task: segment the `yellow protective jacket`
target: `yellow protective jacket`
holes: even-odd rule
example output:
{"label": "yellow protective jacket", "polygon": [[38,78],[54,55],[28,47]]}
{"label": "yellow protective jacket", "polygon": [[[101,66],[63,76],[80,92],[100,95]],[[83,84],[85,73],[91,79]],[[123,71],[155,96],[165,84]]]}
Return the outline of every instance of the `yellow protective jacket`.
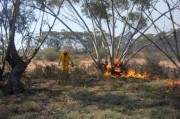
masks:
{"label": "yellow protective jacket", "polygon": [[66,56],[62,53],[61,53],[59,57],[59,65],[62,61],[62,64],[63,72],[66,72],[66,74],[69,70],[69,64],[71,60],[71,56],[68,52]]}

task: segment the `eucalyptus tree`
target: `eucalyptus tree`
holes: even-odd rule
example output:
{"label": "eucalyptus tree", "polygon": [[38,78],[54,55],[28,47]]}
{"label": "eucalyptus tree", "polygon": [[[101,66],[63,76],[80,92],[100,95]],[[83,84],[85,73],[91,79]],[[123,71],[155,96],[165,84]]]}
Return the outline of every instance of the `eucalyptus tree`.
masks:
{"label": "eucalyptus tree", "polygon": [[[119,57],[119,64],[121,63],[125,65],[127,64],[129,60],[145,47],[151,44],[155,45],[155,47],[161,51],[180,71],[180,51],[179,46],[180,40],[178,37],[179,25],[177,20],[175,20],[175,13],[173,12],[179,13],[180,1],[176,0],[171,1],[165,0],[157,1],[159,0],[111,0],[107,1],[101,0],[86,0],[83,2],[82,0],[82,11],[87,17],[91,19],[92,23],[93,29],[98,29],[101,33],[102,37],[102,41],[105,45],[103,46],[108,46],[109,53],[111,64],[112,66],[114,61],[114,57]],[[128,58],[127,55],[130,50],[137,43],[141,36],[145,36],[146,40],[150,42],[141,47],[131,55]],[[162,18],[166,18],[168,23],[171,23],[171,27],[172,31],[167,35],[163,34],[163,29],[155,22],[162,20]],[[145,34],[150,28],[154,28],[159,36],[156,40],[150,38]],[[158,2],[167,6],[167,9],[163,12],[158,10],[157,6]],[[109,35],[107,38],[103,33],[106,28]],[[159,46],[159,42],[163,43],[168,45],[161,47]],[[152,15],[158,12],[158,17],[156,18]],[[117,30],[122,28],[121,33],[116,33],[116,30],[120,31],[121,30]],[[119,39],[116,39],[116,35],[119,35]],[[120,27],[119,24],[123,25],[123,27]],[[127,44],[121,44],[125,42]],[[93,39],[96,41],[96,38]],[[117,44],[114,42],[118,42]]]}
{"label": "eucalyptus tree", "polygon": [[[127,52],[132,46],[133,38],[138,32],[134,30],[130,27],[124,21],[124,19],[128,20],[128,23],[134,26],[136,26],[136,28],[140,30],[144,29],[147,25],[147,20],[142,13],[142,11],[149,8],[148,4],[153,1],[149,0],[142,4],[138,2],[131,0],[111,0],[107,1],[101,0],[66,0],[63,5],[65,9],[57,16],[54,13],[54,8],[47,7],[47,9],[51,12],[47,12],[58,19],[57,20],[63,24],[72,34],[76,36],[85,48],[93,60],[97,68],[101,68],[101,64],[103,64],[103,58],[100,53],[100,49],[102,49],[102,47],[97,46],[100,41],[103,47],[104,54],[105,53],[106,54],[105,61],[109,60],[112,66],[113,64],[114,66],[114,57],[119,55],[121,60],[122,59],[126,56]],[[91,52],[89,50],[86,45],[80,37],[78,36],[70,25],[67,24],[70,22],[75,23],[90,35],[89,39],[92,43],[93,46],[96,53],[96,57],[92,56]],[[120,51],[122,40],[127,40],[127,43],[123,50],[122,48],[121,50],[121,56],[119,51]],[[119,12],[120,13],[124,15],[122,17],[118,15]],[[57,9],[59,4],[55,3],[53,3],[56,4]],[[115,38],[120,35],[120,39]],[[124,23],[124,27],[120,26],[121,25],[123,25]],[[118,8],[118,12],[116,11]],[[119,32],[122,31],[122,33]]]}
{"label": "eucalyptus tree", "polygon": [[[179,72],[180,74],[180,46],[179,48],[180,39],[178,34],[179,34],[180,25],[178,21],[179,20],[175,20],[176,13],[180,13],[180,1],[178,0],[169,1],[167,0],[161,0],[161,4],[167,7],[167,9],[163,12],[159,10],[156,7],[156,5],[150,5],[151,7],[151,9],[144,10],[143,13],[146,17],[148,19],[149,23],[148,27],[143,31],[141,31],[135,27],[131,24],[129,24],[128,20],[125,19],[124,22],[128,24],[128,26],[135,30],[148,41],[151,42],[148,44],[152,44],[161,52],[175,65]],[[157,40],[152,39],[148,37],[148,36],[144,34],[150,27],[152,27],[154,28],[156,32],[158,37],[156,38]],[[166,22],[164,22],[164,26],[163,28],[159,26],[160,25],[155,22],[162,18],[166,19]],[[164,29],[167,22],[168,23],[171,30],[167,33],[163,31],[167,29]],[[157,18],[153,17],[153,12],[154,12],[159,15],[158,16]],[[119,14],[118,12],[119,16],[123,17],[120,12]],[[139,2],[142,2],[142,0],[139,0]]]}
{"label": "eucalyptus tree", "polygon": [[[48,34],[51,30],[54,24],[56,19],[52,20],[51,24],[48,20],[48,16],[43,12],[38,10],[33,7],[31,7],[32,3],[35,6],[41,6],[41,9],[46,10],[46,9],[42,7],[41,2],[40,0],[30,0],[32,1],[26,0],[1,0],[0,3],[0,36],[1,40],[0,40],[2,47],[2,51],[1,58],[2,56],[0,71],[0,80],[3,80],[5,75],[6,75],[7,80],[5,82],[3,89],[6,94],[11,94],[23,92],[24,88],[20,80],[28,65],[37,53],[41,46],[45,40]],[[47,34],[42,36],[42,31],[45,29],[49,31],[46,33]],[[9,69],[9,73],[5,73],[8,71]],[[35,37],[37,36],[37,33],[39,37]]]}
{"label": "eucalyptus tree", "polygon": [[[103,63],[103,58],[100,53],[100,48],[97,42],[101,42],[104,52],[106,55],[105,61],[109,60],[112,66],[114,65],[114,59],[116,56],[119,60],[118,65],[121,64],[126,65],[131,58],[135,56],[138,52],[148,45],[153,44],[161,51],[167,56],[168,56],[175,65],[175,62],[156,44],[157,40],[158,41],[162,39],[158,39],[155,41],[151,39],[145,35],[148,30],[159,25],[155,23],[165,17],[171,21],[173,25],[173,30],[177,24],[172,18],[173,14],[172,15],[173,10],[179,10],[179,0],[171,1],[173,3],[169,5],[169,9],[162,12],[158,10],[157,5],[159,0],[64,0],[63,7],[64,8],[59,15],[55,14],[56,9],[58,9],[61,0],[56,0],[51,3],[56,6],[52,8],[45,6],[50,12],[47,13],[58,19],[57,20],[61,23],[80,41],[87,51],[93,60],[97,68],[101,68]],[[88,40],[92,42],[92,46],[93,46],[96,53],[96,57],[93,56],[87,46],[83,41],[76,33],[72,24],[76,24],[89,34]],[[137,43],[141,36],[144,36],[149,42],[135,51],[129,57],[128,53]],[[152,19],[152,15],[155,11],[159,13],[157,18],[153,17]],[[167,0],[160,0],[161,4],[162,2],[169,3]],[[177,49],[174,54],[177,54]],[[175,46],[178,48],[178,45]],[[170,16],[167,15],[170,14]]]}
{"label": "eucalyptus tree", "polygon": [[[157,43],[151,40],[153,39],[147,39],[155,46],[176,66],[180,75],[180,24],[175,18],[176,14],[174,13],[180,13],[180,1],[178,0],[169,1],[167,0],[163,0],[164,5],[167,7],[167,12],[163,13],[158,10],[159,9],[154,8],[154,9],[160,16],[164,16],[166,19],[166,23],[164,24],[168,23],[170,26],[171,30],[167,32],[164,32],[164,29],[158,26],[155,22],[155,20],[152,15],[150,11],[143,12],[147,17],[153,26],[157,34],[159,41],[158,43]],[[148,14],[149,13],[151,14]]]}
{"label": "eucalyptus tree", "polygon": [[[59,51],[64,47],[66,47],[67,49],[68,46],[77,49],[75,48],[79,49],[83,49],[81,48],[83,47],[79,41],[76,36],[75,36],[70,32],[63,29],[61,32],[53,31],[48,35],[46,40],[44,44],[43,45],[44,48],[54,48],[58,51]],[[75,32],[79,38],[81,38],[85,45],[86,45],[90,52],[93,52],[93,46],[92,42],[89,41],[91,40],[86,40],[90,38],[89,34],[86,32]],[[72,50],[74,49],[70,49],[68,50]],[[46,34],[46,32],[43,33]]]}

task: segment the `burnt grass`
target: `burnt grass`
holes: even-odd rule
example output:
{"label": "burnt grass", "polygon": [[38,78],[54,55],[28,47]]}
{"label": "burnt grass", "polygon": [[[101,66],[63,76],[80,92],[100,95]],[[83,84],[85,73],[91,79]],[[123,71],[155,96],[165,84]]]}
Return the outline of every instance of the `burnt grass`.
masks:
{"label": "burnt grass", "polygon": [[74,79],[69,82],[60,80],[52,79],[29,79],[27,88],[24,93],[15,95],[5,96],[0,96],[0,119],[7,119],[5,118],[14,119],[125,119],[123,118],[130,119],[180,119],[180,102],[179,104],[180,96],[180,89],[178,88],[171,90],[171,87],[167,84],[163,82],[150,79],[143,80],[130,78],[128,79],[105,77],[102,79],[98,79],[94,76],[90,75],[83,80]]}

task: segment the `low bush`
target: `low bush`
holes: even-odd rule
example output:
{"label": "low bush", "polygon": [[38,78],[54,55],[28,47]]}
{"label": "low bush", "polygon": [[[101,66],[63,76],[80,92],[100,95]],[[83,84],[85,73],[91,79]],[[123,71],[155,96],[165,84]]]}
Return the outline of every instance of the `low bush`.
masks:
{"label": "low bush", "polygon": [[164,68],[165,67],[160,66],[159,62],[160,64],[160,58],[159,60],[158,56],[147,56],[145,57],[146,63],[144,66],[144,68],[145,72],[146,72],[151,76],[158,76],[163,74]]}
{"label": "low bush", "polygon": [[155,77],[159,77],[168,78],[168,75],[170,74],[166,74],[170,72],[167,72],[167,68],[164,68],[166,67],[160,65],[159,62],[160,64],[160,59],[158,59],[158,56],[147,56],[146,55],[145,60],[146,61],[144,65],[143,63],[142,65],[135,62],[131,64],[130,68],[132,69],[137,73],[144,74],[148,74],[148,75],[150,78]]}
{"label": "low bush", "polygon": [[[105,51],[104,50],[100,50],[99,53],[101,57],[105,57]],[[95,57],[96,57],[96,53],[95,51],[91,54]]]}
{"label": "low bush", "polygon": [[156,91],[167,91],[169,88],[169,86],[166,82],[155,80],[150,82],[144,83],[144,85],[146,88],[146,90],[155,92]]}
{"label": "low bush", "polygon": [[59,53],[55,48],[48,48],[50,49],[46,49],[43,51],[44,55],[44,59],[50,61],[54,61],[58,59]]}
{"label": "low bush", "polygon": [[36,64],[35,68],[31,73],[31,78],[42,78],[44,76],[43,67],[42,65]]}
{"label": "low bush", "polygon": [[85,70],[78,68],[74,68],[75,69],[71,72],[71,76],[70,80],[71,78],[74,82],[75,83],[79,82],[83,82],[87,81],[89,76]]}
{"label": "low bush", "polygon": [[43,70],[46,76],[47,77],[51,78],[60,77],[58,76],[62,75],[62,71],[55,65],[46,65],[48,66],[44,67],[44,70]]}

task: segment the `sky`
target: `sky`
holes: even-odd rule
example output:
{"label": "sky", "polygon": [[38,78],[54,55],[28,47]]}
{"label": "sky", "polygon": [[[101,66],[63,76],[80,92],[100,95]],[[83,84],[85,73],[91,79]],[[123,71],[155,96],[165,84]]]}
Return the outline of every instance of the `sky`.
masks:
{"label": "sky", "polygon": [[[161,19],[156,22],[156,25],[160,27],[162,31],[170,31],[168,30],[172,29],[172,24],[166,17],[162,17]],[[76,24],[71,22],[68,22],[68,21],[64,19],[64,20],[73,31],[79,31],[83,32],[84,30]],[[163,12],[167,11],[168,8],[166,4],[161,1],[163,0],[160,0],[160,1],[156,6],[157,9],[163,13]],[[54,26],[52,30],[54,31],[58,31],[59,33],[62,29],[66,29],[67,31],[67,28],[58,21],[57,21]],[[174,21],[180,25],[180,10],[175,10],[177,11],[173,11],[173,13]],[[117,28],[116,29],[116,36],[118,36],[121,32],[123,28],[122,29],[122,24],[118,24]],[[87,24],[91,29],[89,30],[92,30],[92,26],[90,20],[86,18],[82,15],[85,20]],[[154,28],[153,27],[149,29],[146,33],[150,33],[155,34],[156,32]],[[155,20],[158,16],[159,18],[159,13],[155,12],[153,12],[153,16]],[[53,17],[49,17],[48,20],[52,22],[53,21]],[[45,28],[42,30],[46,31],[48,30],[47,27],[43,27]],[[77,11],[81,12],[80,8],[77,7]],[[17,35],[17,39],[22,39],[20,38],[22,37]],[[38,26],[35,32],[39,32]],[[37,12],[36,15],[40,16],[39,12]],[[174,0],[172,1],[176,1],[178,0]],[[67,13],[63,12],[66,14],[69,14]],[[37,24],[40,25],[40,23]],[[178,28],[177,25],[176,28]],[[33,27],[32,27],[33,29],[35,28]],[[169,15],[168,13],[167,15]],[[18,42],[17,43],[18,45]]]}
{"label": "sky", "polygon": [[[168,31],[172,28],[172,24],[166,17],[162,17],[161,19],[156,22],[156,25],[160,27],[162,31]],[[163,12],[167,11],[168,8],[166,4],[162,2],[162,0],[157,4],[157,7],[156,8],[163,13]],[[180,10],[175,10],[177,11],[173,11],[173,13],[174,21],[180,25]],[[83,31],[83,29],[78,26],[78,25],[74,23],[66,22],[74,31]],[[54,31],[62,31],[60,30],[65,29],[67,28],[60,23],[58,21],[53,28]],[[118,34],[121,33],[122,27],[121,23],[120,25],[119,23],[118,26],[116,30],[116,35],[120,35]],[[151,29],[146,32],[148,33],[156,33],[155,29],[153,28],[151,28]],[[155,18],[159,17],[159,13],[155,12],[153,12],[153,17]],[[89,20],[84,17],[84,18],[89,26],[92,28],[92,26]],[[76,9],[79,11],[80,11],[80,9]],[[177,25],[176,28],[178,28]],[[177,0],[173,0],[175,1]],[[168,13],[167,15],[169,15]]]}

